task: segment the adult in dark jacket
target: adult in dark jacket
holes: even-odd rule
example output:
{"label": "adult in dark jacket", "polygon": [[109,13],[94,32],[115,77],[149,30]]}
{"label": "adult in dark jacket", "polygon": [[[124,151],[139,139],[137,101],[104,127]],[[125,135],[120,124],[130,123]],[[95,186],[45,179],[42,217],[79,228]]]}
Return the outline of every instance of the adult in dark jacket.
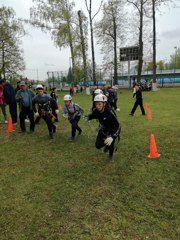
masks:
{"label": "adult in dark jacket", "polygon": [[133,116],[138,106],[139,105],[141,109],[142,115],[145,115],[145,111],[143,105],[142,92],[140,87],[137,83],[134,88],[133,94],[133,98],[136,97],[136,100],[132,109],[130,115]]}
{"label": "adult in dark jacket", "polygon": [[88,121],[94,119],[98,119],[100,124],[100,126],[96,140],[96,148],[99,149],[105,146],[104,150],[105,152],[109,151],[109,155],[107,160],[110,162],[113,160],[114,146],[115,140],[117,137],[119,138],[121,127],[113,111],[109,109],[106,105],[106,101],[107,99],[105,95],[101,94],[95,96],[94,100],[95,104],[95,108],[89,116],[88,114]]}
{"label": "adult in dark jacket", "polygon": [[32,104],[32,99],[35,95],[32,91],[28,89],[26,84],[25,81],[21,81],[20,86],[21,89],[17,91],[16,96],[16,101],[19,102],[19,111],[20,111],[19,115],[21,131],[20,132],[22,133],[26,131],[25,122],[26,117],[27,115],[30,121],[30,133],[34,132],[34,114]]}
{"label": "adult in dark jacket", "polygon": [[3,80],[4,92],[4,99],[7,105],[8,103],[9,107],[9,111],[12,119],[12,123],[14,124],[17,123],[17,105],[15,97],[15,92],[13,86],[7,81]]}

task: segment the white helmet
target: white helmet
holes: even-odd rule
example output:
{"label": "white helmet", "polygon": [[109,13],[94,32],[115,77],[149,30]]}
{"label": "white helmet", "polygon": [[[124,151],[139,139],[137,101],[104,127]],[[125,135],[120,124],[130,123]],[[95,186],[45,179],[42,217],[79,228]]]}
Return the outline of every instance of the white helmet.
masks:
{"label": "white helmet", "polygon": [[107,101],[107,97],[105,95],[101,94],[100,94],[96,96],[95,95],[94,102],[106,102]]}
{"label": "white helmet", "polygon": [[95,95],[99,94],[103,94],[103,91],[101,89],[96,89],[94,92],[94,94],[97,94]]}
{"label": "white helmet", "polygon": [[65,95],[64,97],[64,101],[71,101],[72,99],[71,95]]}
{"label": "white helmet", "polygon": [[44,87],[40,84],[39,83],[36,87],[36,89],[44,89]]}

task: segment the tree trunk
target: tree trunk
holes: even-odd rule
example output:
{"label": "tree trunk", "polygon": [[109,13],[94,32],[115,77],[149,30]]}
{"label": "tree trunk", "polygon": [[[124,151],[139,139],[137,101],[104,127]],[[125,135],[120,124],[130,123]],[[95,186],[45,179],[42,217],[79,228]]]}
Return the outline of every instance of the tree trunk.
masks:
{"label": "tree trunk", "polygon": [[86,50],[84,38],[83,34],[82,21],[81,15],[81,11],[78,11],[79,22],[80,30],[81,44],[82,48],[83,60],[84,76],[84,85],[88,84],[87,83],[87,79],[88,81],[87,76],[87,67],[86,54]]}
{"label": "tree trunk", "polygon": [[4,73],[6,72],[5,67],[5,48],[4,50],[5,46],[5,43],[3,39],[2,42],[2,70],[1,68],[3,77],[5,80],[6,75],[5,77],[6,74]]}
{"label": "tree trunk", "polygon": [[95,61],[94,46],[93,32],[92,19],[90,19],[90,24],[91,38],[91,43],[92,57],[92,61],[93,73],[93,77],[94,87],[96,84],[96,76]]}
{"label": "tree trunk", "polygon": [[138,69],[137,82],[139,82],[141,78],[142,67],[143,63],[143,43],[142,39],[143,31],[143,3],[141,2],[140,20],[139,33],[139,60]]}
{"label": "tree trunk", "polygon": [[114,85],[117,85],[117,34],[116,29],[117,31],[116,20],[114,16],[113,15],[113,20],[114,34]]}
{"label": "tree trunk", "polygon": [[153,83],[156,83],[156,66],[157,68],[156,63],[156,24],[155,9],[155,0],[152,0],[152,4],[153,18]]}

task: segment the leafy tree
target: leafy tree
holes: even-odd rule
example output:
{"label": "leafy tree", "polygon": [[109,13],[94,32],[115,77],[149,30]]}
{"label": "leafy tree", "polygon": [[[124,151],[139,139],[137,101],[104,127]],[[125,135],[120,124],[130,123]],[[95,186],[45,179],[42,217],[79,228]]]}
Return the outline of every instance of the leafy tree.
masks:
{"label": "leafy tree", "polygon": [[0,9],[0,76],[7,78],[12,77],[10,76],[15,75],[20,71],[25,70],[25,66],[22,54],[23,52],[21,48],[20,50],[20,38],[25,35],[25,32],[23,28],[22,22],[21,20],[16,18],[16,16],[15,11],[11,8],[2,6]]}
{"label": "leafy tree", "polygon": [[180,48],[175,48],[175,53],[170,56],[170,60],[168,64],[168,68],[171,69],[180,69]]}
{"label": "leafy tree", "polygon": [[[81,53],[82,57],[82,51],[80,51],[80,47],[81,41],[79,32],[79,24],[77,12],[73,11],[75,4],[66,0],[54,0],[48,1],[34,0],[35,6],[31,8],[31,23],[35,26],[40,28],[44,31],[50,31],[53,40],[54,40],[56,47],[57,45],[60,49],[63,48],[69,47],[71,55],[72,63],[72,71],[75,78],[74,71],[76,63],[76,57],[77,59]],[[84,24],[81,25],[84,27]]]}

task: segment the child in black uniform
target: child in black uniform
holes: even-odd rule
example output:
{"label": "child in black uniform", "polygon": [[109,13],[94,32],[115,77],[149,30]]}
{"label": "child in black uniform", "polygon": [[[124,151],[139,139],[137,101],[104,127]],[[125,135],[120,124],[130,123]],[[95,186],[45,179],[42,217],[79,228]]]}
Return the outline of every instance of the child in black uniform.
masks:
{"label": "child in black uniform", "polygon": [[133,98],[136,97],[136,100],[130,114],[129,115],[133,116],[138,106],[139,105],[141,109],[142,115],[145,115],[145,111],[143,106],[143,102],[141,89],[139,85],[137,83],[134,88],[133,94]]}
{"label": "child in black uniform", "polygon": [[101,94],[100,94],[94,97],[95,107],[96,107],[90,115],[88,115],[88,121],[94,119],[98,119],[100,124],[100,126],[96,140],[96,148],[99,149],[105,146],[104,150],[105,152],[109,151],[108,159],[107,160],[111,162],[113,160],[114,146],[115,139],[120,135],[121,126],[112,110],[109,109],[106,105],[106,101],[107,99],[105,95]]}

